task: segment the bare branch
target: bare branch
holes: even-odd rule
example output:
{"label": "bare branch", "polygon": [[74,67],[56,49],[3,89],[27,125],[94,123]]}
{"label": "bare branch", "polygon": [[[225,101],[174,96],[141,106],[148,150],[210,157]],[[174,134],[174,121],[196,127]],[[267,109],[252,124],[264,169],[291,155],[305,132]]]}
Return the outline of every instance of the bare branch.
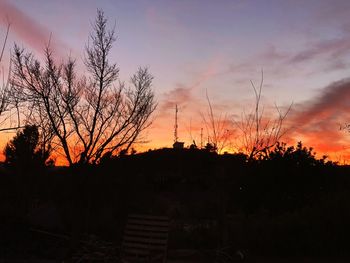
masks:
{"label": "bare branch", "polygon": [[284,128],[284,122],[292,107],[292,104],[288,107],[286,111],[282,112],[281,108],[275,105],[275,110],[277,113],[277,117],[267,117],[264,111],[264,107],[261,108],[261,99],[264,77],[263,71],[262,70],[260,84],[258,89],[252,81],[251,82],[255,97],[254,108],[250,113],[243,111],[240,120],[233,120],[240,133],[240,149],[249,156],[249,159],[264,158],[269,152],[281,139],[289,129]]}
{"label": "bare branch", "polygon": [[8,23],[7,26],[4,40],[1,51],[0,56],[0,63],[2,60],[3,56],[7,41],[10,29],[10,23]]}
{"label": "bare branch", "polygon": [[76,163],[82,164],[99,162],[100,158],[108,151],[112,153],[120,151],[123,147],[130,148],[132,144],[136,142],[142,131],[150,125],[150,117],[156,107],[152,86],[153,76],[149,73],[147,68],[140,68],[131,79],[132,86],[126,90],[123,82],[118,81],[119,69],[116,64],[109,61],[109,55],[115,39],[114,30],[107,29],[107,20],[99,9],[88,44],[85,48],[85,56],[84,63],[89,73],[88,77],[77,75],[75,67],[75,61],[69,57],[65,63],[58,63],[53,59],[52,52],[49,46],[45,49],[45,61],[43,65],[30,54],[15,46],[15,54],[13,58],[15,62],[14,73],[14,84],[21,98],[21,105],[31,109],[30,119],[27,115],[27,121],[33,123],[41,123],[47,140],[53,145],[59,146],[57,151],[63,151],[70,166]]}
{"label": "bare branch", "polygon": [[206,91],[206,96],[208,107],[207,117],[202,113],[202,118],[206,128],[208,137],[208,144],[211,144],[213,149],[219,153],[221,153],[228,144],[231,135],[230,130],[228,126],[228,119],[226,113],[223,117],[221,113],[218,117],[215,115],[207,90]]}

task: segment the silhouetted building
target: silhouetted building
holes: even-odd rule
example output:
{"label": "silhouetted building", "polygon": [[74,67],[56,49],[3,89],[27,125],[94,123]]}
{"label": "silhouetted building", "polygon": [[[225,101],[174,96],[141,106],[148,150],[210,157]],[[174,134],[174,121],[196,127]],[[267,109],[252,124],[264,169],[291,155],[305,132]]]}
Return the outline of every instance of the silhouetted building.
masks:
{"label": "silhouetted building", "polygon": [[173,148],[176,149],[183,149],[184,147],[184,142],[180,142],[176,141],[175,143],[174,141]]}

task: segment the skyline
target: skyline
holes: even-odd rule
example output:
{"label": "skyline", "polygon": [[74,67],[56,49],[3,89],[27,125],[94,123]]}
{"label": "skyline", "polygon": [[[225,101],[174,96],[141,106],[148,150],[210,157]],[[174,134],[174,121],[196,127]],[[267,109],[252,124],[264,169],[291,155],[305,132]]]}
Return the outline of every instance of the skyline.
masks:
{"label": "skyline", "polygon": [[1,37],[5,33],[6,18],[12,24],[4,61],[8,61],[9,51],[15,42],[40,56],[45,45],[52,35],[50,42],[58,59],[71,55],[77,59],[78,67],[82,70],[82,54],[97,8],[103,9],[112,25],[115,20],[117,38],[111,60],[119,63],[121,80],[127,81],[138,66],[149,66],[154,78],[154,88],[158,102],[158,108],[155,113],[153,126],[147,131],[149,143],[141,147],[145,149],[171,146],[173,139],[175,104],[179,104],[179,139],[190,145],[190,132],[198,140],[200,128],[204,128],[202,117],[207,112],[206,91],[208,93],[215,112],[219,114],[226,114],[230,120],[240,115],[244,109],[249,109],[255,96],[249,81],[260,82],[260,70],[264,70],[263,102],[267,112],[276,104],[284,108],[293,103],[292,110],[286,120],[286,125],[291,128],[285,140],[294,144],[298,141],[314,148],[319,155],[328,154],[334,161],[350,158],[348,149],[350,135],[338,128],[350,119],[350,81],[347,77],[350,64],[350,34],[348,18],[350,11],[350,3],[346,1],[286,1],[269,1],[264,4],[260,1],[219,1],[218,5],[205,1],[135,1],[128,3],[121,1],[52,1],[10,1],[0,0]]}

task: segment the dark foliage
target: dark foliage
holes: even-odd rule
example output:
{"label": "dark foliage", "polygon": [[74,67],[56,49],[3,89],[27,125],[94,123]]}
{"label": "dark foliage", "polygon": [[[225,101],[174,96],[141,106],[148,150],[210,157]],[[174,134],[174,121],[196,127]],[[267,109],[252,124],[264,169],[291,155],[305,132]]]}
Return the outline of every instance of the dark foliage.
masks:
{"label": "dark foliage", "polygon": [[[17,181],[11,176],[1,175],[0,198],[2,210],[2,217],[7,216],[7,222],[21,222],[16,225],[34,226],[25,215],[34,210],[31,205],[39,200],[44,211],[56,211],[47,219],[57,223],[45,226],[50,231],[83,238],[85,233],[93,234],[102,239],[120,243],[126,216],[130,213],[145,213],[167,215],[171,218],[171,227],[169,249],[184,248],[196,249],[203,254],[224,244],[230,249],[227,253],[234,253],[235,249],[248,250],[250,255],[279,257],[330,256],[350,256],[346,240],[350,233],[349,191],[350,181],[348,167],[326,162],[325,158],[317,159],[313,151],[300,143],[295,147],[288,147],[284,144],[278,144],[265,160],[247,161],[247,156],[240,154],[227,154],[221,155],[203,150],[193,149],[164,149],[129,155],[124,154],[117,157],[105,157],[98,166],[81,166],[66,168],[52,168],[48,175],[37,181],[38,187],[31,189],[26,197],[27,203],[20,214],[19,206],[21,195],[15,191]],[[36,222],[36,227],[43,228],[43,223]]]}
{"label": "dark foliage", "polygon": [[22,130],[18,131],[16,135],[6,146],[4,150],[5,158],[5,164],[10,167],[20,168],[26,172],[43,167],[48,159],[50,154],[50,150],[43,151],[39,144],[39,132],[37,126],[33,125],[27,125]]}

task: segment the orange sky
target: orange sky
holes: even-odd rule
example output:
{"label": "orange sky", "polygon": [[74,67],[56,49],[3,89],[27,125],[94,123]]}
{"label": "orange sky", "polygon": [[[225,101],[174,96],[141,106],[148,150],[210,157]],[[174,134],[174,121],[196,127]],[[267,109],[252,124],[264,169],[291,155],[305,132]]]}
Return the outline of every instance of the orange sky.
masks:
{"label": "orange sky", "polygon": [[[231,145],[237,146],[237,127],[232,123],[238,120],[243,112],[250,112],[254,102],[254,94],[250,82],[260,83],[261,69],[265,71],[262,104],[267,119],[274,113],[274,104],[286,109],[293,102],[293,107],[286,120],[285,124],[289,131],[283,139],[291,144],[301,141],[307,146],[314,147],[319,156],[329,155],[332,160],[343,162],[350,159],[350,134],[338,128],[350,121],[350,22],[350,2],[346,0],[332,1],[328,0],[308,1],[281,1],[273,0],[266,4],[259,0],[245,1],[222,0],[219,4],[210,0],[177,1],[141,1],[88,1],[0,0],[0,41],[4,33],[7,21],[11,21],[11,30],[4,58],[0,66],[1,76],[6,70],[14,41],[41,58],[43,48],[49,39],[58,59],[63,59],[70,55],[76,59],[79,70],[84,73],[82,54],[97,7],[103,9],[113,25],[116,21],[117,42],[110,58],[120,66],[120,79],[126,83],[139,66],[149,66],[154,77],[154,88],[158,104],[152,127],[145,132],[148,143],[137,147],[144,150],[162,147],[171,147],[173,142],[174,112],[175,104],[179,105],[179,139],[189,146],[194,139],[199,145],[201,127],[207,137],[203,116],[207,116],[206,92],[208,93],[216,116],[227,117],[227,128],[232,135]],[[0,145],[1,149],[13,134],[1,133]]]}

